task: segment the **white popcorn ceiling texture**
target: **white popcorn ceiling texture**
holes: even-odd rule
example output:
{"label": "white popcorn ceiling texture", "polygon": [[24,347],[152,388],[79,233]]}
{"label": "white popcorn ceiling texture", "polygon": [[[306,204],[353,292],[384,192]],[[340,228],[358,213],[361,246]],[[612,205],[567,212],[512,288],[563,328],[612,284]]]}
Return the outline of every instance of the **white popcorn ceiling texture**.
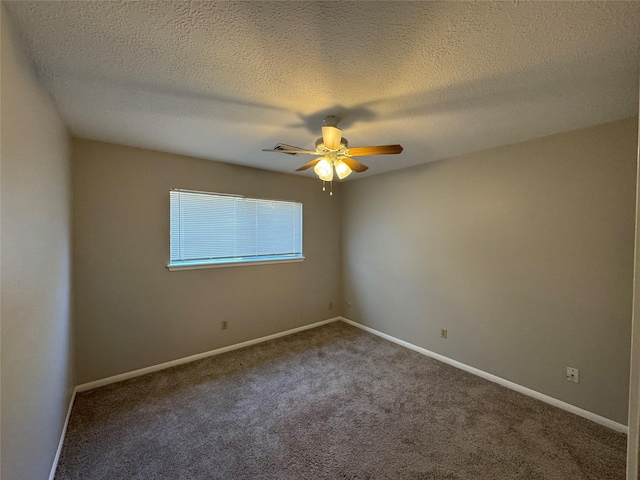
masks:
{"label": "white popcorn ceiling texture", "polygon": [[56,102],[72,135],[290,173],[311,158],[260,152],[280,142],[312,149],[326,113],[338,115],[351,146],[401,143],[406,150],[400,155],[361,158],[371,169],[352,178],[387,171],[636,115],[638,111],[638,74],[640,34],[640,2],[266,2],[118,1],[66,2],[3,2],[43,81]]}

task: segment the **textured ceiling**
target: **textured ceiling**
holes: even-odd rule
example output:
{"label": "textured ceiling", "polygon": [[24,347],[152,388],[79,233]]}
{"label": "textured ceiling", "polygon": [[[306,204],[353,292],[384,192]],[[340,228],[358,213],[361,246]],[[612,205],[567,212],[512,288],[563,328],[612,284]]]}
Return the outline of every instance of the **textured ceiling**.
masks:
{"label": "textured ceiling", "polygon": [[351,146],[401,143],[406,150],[400,155],[362,158],[374,174],[638,114],[638,56],[640,41],[640,2],[320,2],[212,2],[161,1],[3,2],[73,135],[274,170],[290,172],[310,158],[260,152],[280,142],[310,149],[319,135],[324,114],[337,114]]}

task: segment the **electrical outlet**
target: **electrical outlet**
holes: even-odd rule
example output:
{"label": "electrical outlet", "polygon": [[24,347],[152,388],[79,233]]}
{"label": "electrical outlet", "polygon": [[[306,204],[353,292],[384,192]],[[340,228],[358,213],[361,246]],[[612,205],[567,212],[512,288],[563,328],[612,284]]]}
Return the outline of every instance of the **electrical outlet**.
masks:
{"label": "electrical outlet", "polygon": [[221,328],[222,330],[226,330],[228,328],[228,324],[227,321],[221,321]]}
{"label": "electrical outlet", "polygon": [[333,308],[333,302],[329,302],[328,310],[332,310]]}
{"label": "electrical outlet", "polygon": [[575,383],[579,383],[579,371],[577,368],[567,367],[567,371],[566,376],[567,381]]}
{"label": "electrical outlet", "polygon": [[447,338],[448,333],[447,329],[443,328],[441,328],[441,337],[445,339]]}

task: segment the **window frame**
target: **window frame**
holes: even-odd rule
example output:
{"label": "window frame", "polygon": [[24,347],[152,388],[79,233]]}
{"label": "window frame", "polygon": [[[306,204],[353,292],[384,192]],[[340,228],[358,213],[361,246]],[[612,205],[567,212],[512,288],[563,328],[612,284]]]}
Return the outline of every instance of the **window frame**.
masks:
{"label": "window frame", "polygon": [[[200,269],[236,267],[241,266],[262,265],[303,262],[305,259],[303,252],[304,248],[304,236],[303,232],[304,228],[304,213],[303,202],[290,200],[255,198],[242,195],[174,188],[170,188],[169,200],[169,261],[166,267],[169,271],[176,271]],[[299,255],[283,255],[279,259],[277,255],[265,255],[259,256],[254,259],[250,257],[236,257],[232,259],[218,260],[210,259],[191,261],[186,261],[171,263],[171,193],[178,192],[226,197],[232,197],[265,202],[278,202],[296,204],[300,204],[300,249],[301,251]]]}

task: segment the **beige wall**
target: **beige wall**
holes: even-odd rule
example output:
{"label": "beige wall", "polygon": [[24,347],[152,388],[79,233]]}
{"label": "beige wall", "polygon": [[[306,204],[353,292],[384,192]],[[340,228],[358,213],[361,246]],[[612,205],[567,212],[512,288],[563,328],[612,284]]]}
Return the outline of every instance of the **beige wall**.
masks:
{"label": "beige wall", "polygon": [[[638,480],[640,465],[640,256],[640,239],[638,235],[638,214],[640,210],[640,176],[640,170],[638,168],[636,182],[636,227],[635,250],[634,293],[633,319],[631,349],[632,355],[630,381],[629,404],[629,429],[627,459],[627,480]],[[640,142],[638,148],[638,165],[640,165]],[[640,128],[638,134],[640,138]]]}
{"label": "beige wall", "polygon": [[2,11],[1,82],[1,300],[1,432],[2,480],[43,480],[49,477],[70,398],[72,379],[70,297],[70,179],[68,154],[69,138],[52,102],[38,84],[28,62],[19,50],[3,7]]}
{"label": "beige wall", "polygon": [[[339,187],[332,197],[322,191],[317,180],[105,143],[73,139],[74,246],[75,306],[79,384],[297,327],[336,316],[339,310],[329,311],[328,304],[340,300],[339,236],[341,199]],[[168,272],[166,268],[169,255],[169,191],[172,187],[243,195],[251,197],[303,201],[305,262]],[[229,322],[228,331],[219,329],[222,319]]]}
{"label": "beige wall", "polygon": [[[343,187],[343,273],[346,301],[353,302],[344,315],[378,330],[621,423],[627,424],[633,265],[637,118],[625,120],[472,154],[352,182]],[[565,378],[567,365],[580,369],[580,384],[568,383]],[[448,339],[440,339],[440,327],[448,328]]]}

